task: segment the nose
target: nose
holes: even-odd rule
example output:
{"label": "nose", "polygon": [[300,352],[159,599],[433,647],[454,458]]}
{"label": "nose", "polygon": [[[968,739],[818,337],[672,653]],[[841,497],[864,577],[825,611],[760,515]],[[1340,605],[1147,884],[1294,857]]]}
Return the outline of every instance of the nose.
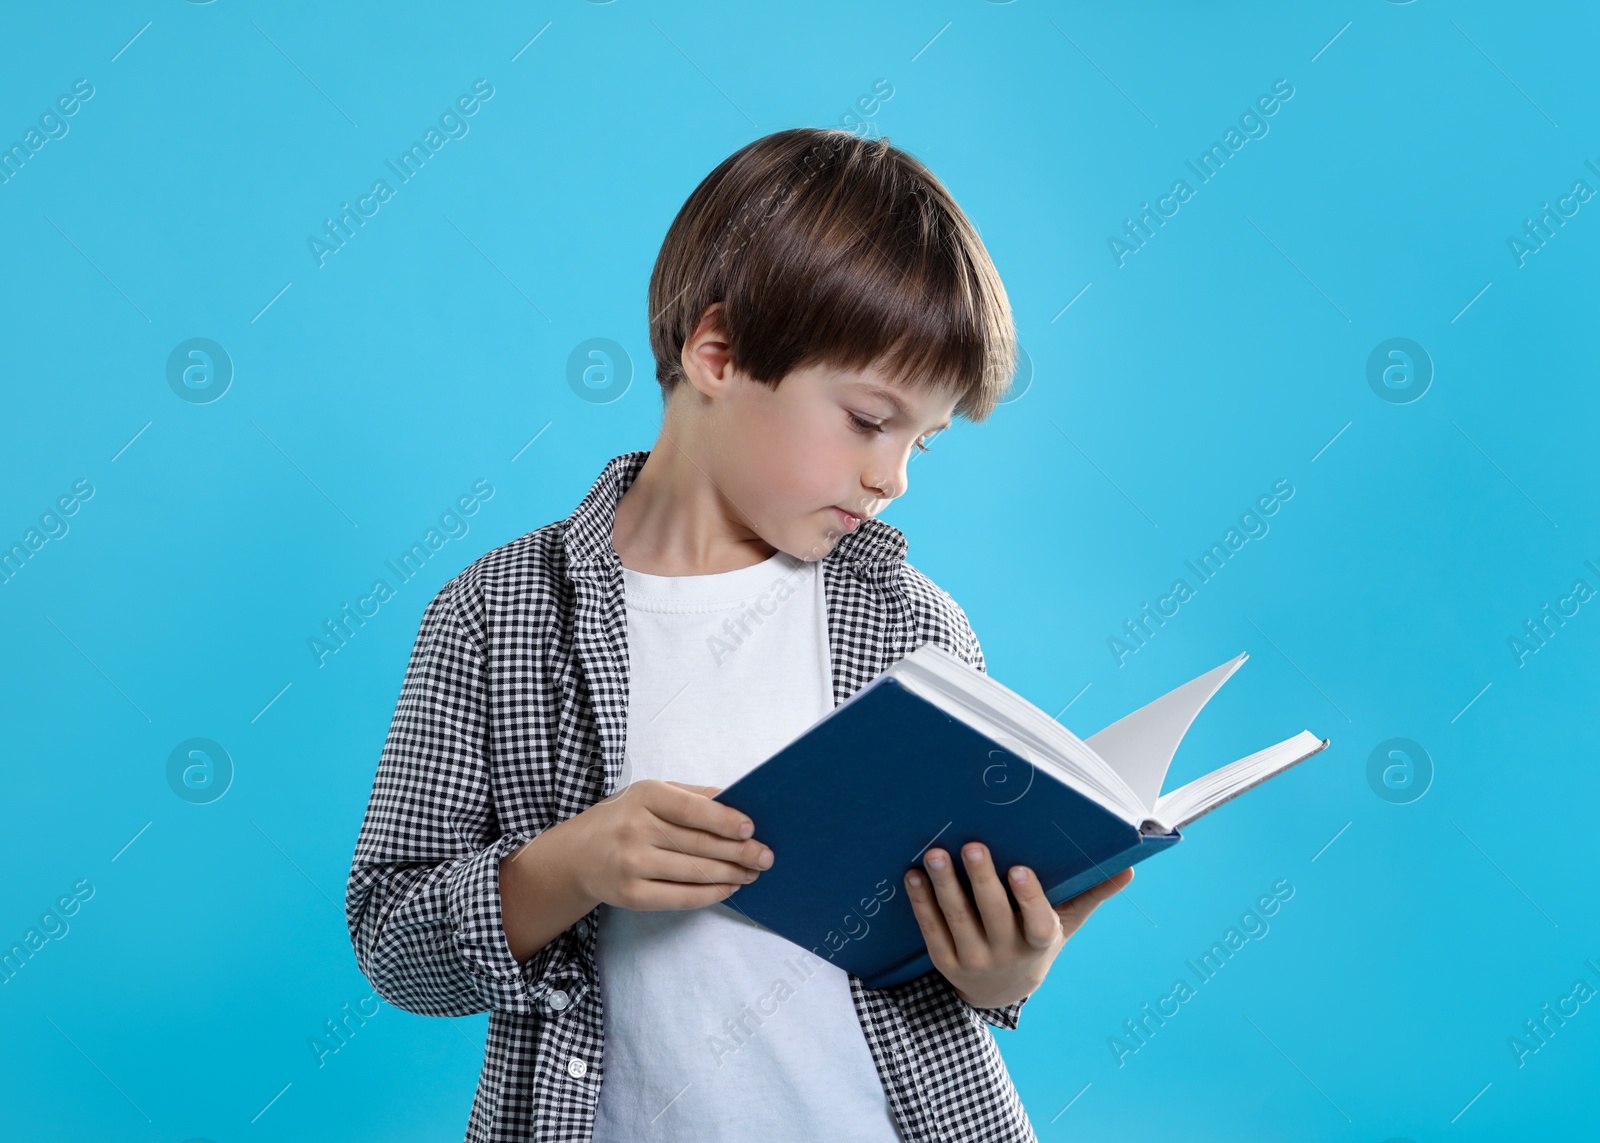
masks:
{"label": "nose", "polygon": [[891,500],[904,494],[908,486],[907,470],[907,457],[902,455],[892,472],[870,472],[863,475],[863,484],[880,498],[886,500]]}

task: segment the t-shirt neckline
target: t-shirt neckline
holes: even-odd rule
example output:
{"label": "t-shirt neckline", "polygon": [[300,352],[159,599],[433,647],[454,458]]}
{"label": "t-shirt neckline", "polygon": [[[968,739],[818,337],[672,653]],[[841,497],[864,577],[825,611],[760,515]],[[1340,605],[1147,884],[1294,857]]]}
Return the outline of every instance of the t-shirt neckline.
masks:
{"label": "t-shirt neckline", "polygon": [[622,567],[625,593],[629,599],[706,602],[740,602],[769,589],[774,581],[792,576],[809,563],[779,549],[767,559],[752,565],[724,572],[699,575],[666,576],[646,573]]}

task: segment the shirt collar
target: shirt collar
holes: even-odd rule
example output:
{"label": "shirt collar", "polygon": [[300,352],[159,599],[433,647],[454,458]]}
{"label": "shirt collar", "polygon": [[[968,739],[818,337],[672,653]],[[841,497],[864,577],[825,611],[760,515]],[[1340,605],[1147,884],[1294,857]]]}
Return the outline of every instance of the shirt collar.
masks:
{"label": "shirt collar", "polygon": [[[618,455],[608,462],[578,506],[565,522],[564,542],[569,568],[575,574],[588,574],[618,558],[611,541],[616,505],[638,474],[651,450],[639,450]],[[900,530],[877,518],[863,519],[855,529],[841,537],[825,560],[843,559],[865,572],[882,569],[904,561],[907,549],[907,540]]]}

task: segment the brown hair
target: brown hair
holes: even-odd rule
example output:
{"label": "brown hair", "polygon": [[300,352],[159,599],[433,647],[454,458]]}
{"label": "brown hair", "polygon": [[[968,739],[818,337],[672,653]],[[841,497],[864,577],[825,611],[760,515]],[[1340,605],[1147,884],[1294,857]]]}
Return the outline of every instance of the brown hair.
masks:
{"label": "brown hair", "polygon": [[881,138],[862,138],[842,129],[793,128],[758,138],[724,160],[693,190],[667,231],[649,285],[650,339],[664,400],[683,379],[682,350],[709,306],[721,300],[730,358],[748,376],[774,387],[792,369],[819,362],[854,370],[880,363],[891,381],[959,393],[955,414],[981,423],[1004,395],[1016,368],[1016,336],[1007,294],[979,235],[949,193],[920,161]]}

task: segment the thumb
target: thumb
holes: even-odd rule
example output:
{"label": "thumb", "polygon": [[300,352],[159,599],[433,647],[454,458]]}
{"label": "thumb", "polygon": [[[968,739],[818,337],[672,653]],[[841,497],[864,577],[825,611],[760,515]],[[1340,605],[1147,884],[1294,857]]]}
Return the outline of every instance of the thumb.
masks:
{"label": "thumb", "polygon": [[722,791],[723,787],[699,785],[673,781],[669,781],[668,784],[708,797],[711,797]]}
{"label": "thumb", "polygon": [[1079,929],[1100,904],[1123,889],[1133,880],[1134,870],[1129,867],[1074,897],[1056,906],[1055,910],[1061,918],[1065,935],[1069,937]]}

